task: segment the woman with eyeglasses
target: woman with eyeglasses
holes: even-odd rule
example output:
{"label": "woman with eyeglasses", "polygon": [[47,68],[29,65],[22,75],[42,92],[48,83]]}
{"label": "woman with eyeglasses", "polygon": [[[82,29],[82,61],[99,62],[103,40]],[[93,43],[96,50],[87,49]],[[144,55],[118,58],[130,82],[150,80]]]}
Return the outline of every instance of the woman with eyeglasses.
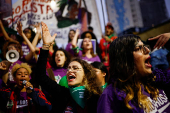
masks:
{"label": "woman with eyeglasses", "polygon": [[55,81],[51,80],[47,75],[46,77],[46,72],[45,70],[47,59],[49,47],[51,46],[51,44],[55,38],[56,35],[55,35],[51,37],[50,33],[46,24],[42,22],[43,40],[43,46],[41,50],[37,65],[36,79],[39,84],[50,94],[53,99],[52,104],[52,112],[56,112],[60,113],[67,112],[72,112],[83,113],[81,112],[88,113],[96,113],[97,111],[97,102],[99,97],[101,93],[100,86],[99,87],[96,81],[93,81],[97,78],[96,77],[94,70],[93,70],[91,65],[84,61],[78,58],[72,59],[68,66],[67,71],[67,79],[69,88],[66,88],[63,86],[58,85]]}
{"label": "woman with eyeglasses", "polygon": [[109,49],[110,67],[110,71],[111,85],[107,86],[100,98],[98,102],[97,112],[100,113],[136,113],[143,113],[170,112],[170,104],[168,99],[163,89],[165,87],[169,86],[169,75],[164,73],[160,70],[159,69],[156,73],[151,70],[152,65],[150,64],[150,60],[151,58],[149,54],[150,51],[148,47],[144,45],[139,36],[133,35],[123,35],[114,40],[111,44]]}

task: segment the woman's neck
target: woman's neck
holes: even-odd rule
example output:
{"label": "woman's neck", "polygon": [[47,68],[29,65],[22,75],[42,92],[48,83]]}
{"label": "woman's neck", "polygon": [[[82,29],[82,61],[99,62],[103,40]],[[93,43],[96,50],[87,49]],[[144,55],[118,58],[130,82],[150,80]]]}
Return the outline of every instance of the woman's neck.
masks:
{"label": "woman's neck", "polygon": [[26,45],[28,45],[26,41],[21,42]]}
{"label": "woman's neck", "polygon": [[92,58],[91,50],[85,50],[85,56],[89,58]]}

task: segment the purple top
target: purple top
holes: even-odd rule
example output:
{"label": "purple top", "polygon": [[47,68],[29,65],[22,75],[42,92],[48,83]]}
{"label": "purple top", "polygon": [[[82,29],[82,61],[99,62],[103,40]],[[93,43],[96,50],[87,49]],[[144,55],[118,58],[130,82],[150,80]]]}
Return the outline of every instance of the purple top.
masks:
{"label": "purple top", "polygon": [[[131,100],[129,103],[134,109],[131,110],[126,107],[124,101],[125,96],[126,96],[125,92],[118,89],[116,89],[116,92],[112,84],[110,84],[104,91],[100,97],[98,103],[97,112],[100,113],[114,113],[112,112],[119,113],[130,113],[128,112],[137,113],[144,113],[144,110],[140,108],[139,107],[137,104],[138,103],[133,101],[135,100]],[[167,97],[163,90],[159,90],[159,96],[157,97],[157,101],[153,100],[147,92],[143,91],[144,94],[147,95],[153,106],[151,113],[162,112],[160,113],[165,112],[169,113],[170,111],[170,102],[169,102]]]}
{"label": "purple top", "polygon": [[88,58],[87,56],[83,57],[82,55],[82,51],[79,51],[79,52],[78,56],[83,60],[84,60],[89,63],[89,64],[94,62],[95,61],[101,62],[101,61],[98,55],[94,56],[96,57]]}
{"label": "purple top", "polygon": [[[58,69],[52,68],[51,68],[53,71],[55,77],[55,81],[59,84],[60,79],[64,76],[66,75],[67,71],[67,69],[62,67],[63,68],[56,68]],[[48,74],[48,72],[46,71],[47,76]]]}
{"label": "purple top", "polygon": [[23,43],[22,43],[21,47],[22,45],[23,56],[29,55],[27,54],[31,51],[30,50],[29,46]]}
{"label": "purple top", "polygon": [[74,51],[72,49],[72,44],[70,43],[68,43],[66,47],[66,51],[69,52],[73,57],[74,55]]}
{"label": "purple top", "polygon": [[17,100],[17,104],[16,109],[17,107],[16,112],[23,113],[28,113],[28,107],[27,94],[26,92],[21,92],[20,91],[19,96],[16,97],[18,97]]}

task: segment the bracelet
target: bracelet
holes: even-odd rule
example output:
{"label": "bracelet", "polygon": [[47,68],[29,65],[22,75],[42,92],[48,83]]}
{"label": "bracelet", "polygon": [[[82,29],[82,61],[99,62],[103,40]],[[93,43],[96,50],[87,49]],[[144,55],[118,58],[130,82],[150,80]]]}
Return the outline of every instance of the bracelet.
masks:
{"label": "bracelet", "polygon": [[43,46],[48,47],[52,46],[50,45],[52,44],[44,44],[43,42]]}
{"label": "bracelet", "polygon": [[77,47],[71,49],[76,53],[79,53],[79,50],[83,50],[81,48]]}

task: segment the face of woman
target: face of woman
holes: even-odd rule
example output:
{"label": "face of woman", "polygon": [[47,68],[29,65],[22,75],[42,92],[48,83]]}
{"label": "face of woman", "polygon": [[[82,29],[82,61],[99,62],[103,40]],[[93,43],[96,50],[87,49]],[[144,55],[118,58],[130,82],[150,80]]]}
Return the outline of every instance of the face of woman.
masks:
{"label": "face of woman", "polygon": [[66,60],[66,57],[63,51],[57,51],[55,55],[55,60],[57,67],[63,67]]}
{"label": "face of woman", "polygon": [[70,31],[69,34],[69,38],[72,40],[75,35],[75,32],[74,31]]}
{"label": "face of woman", "polygon": [[82,45],[83,49],[90,50],[88,49],[92,49],[92,43],[90,38],[84,38],[83,43]]}
{"label": "face of woman", "polygon": [[151,58],[149,54],[150,50],[146,47],[144,45],[142,41],[140,40],[138,44],[136,46],[134,52],[133,50],[134,61],[138,74],[142,76],[140,77],[148,75],[152,73],[151,67],[152,67],[150,63],[150,60]]}
{"label": "face of woman", "polygon": [[84,76],[85,76],[84,73],[84,71],[80,63],[76,61],[73,61],[69,64],[67,72],[67,76],[68,86],[73,86],[77,87],[83,85],[85,84],[82,84]]}
{"label": "face of woman", "polygon": [[93,39],[92,38],[92,37],[90,33],[86,33],[85,36],[87,38]]}
{"label": "face of woman", "polygon": [[17,85],[20,86],[24,85],[23,84],[23,80],[29,81],[30,80],[28,71],[24,68],[21,68],[17,70],[16,75],[14,78],[14,80],[15,80]]}
{"label": "face of woman", "polygon": [[25,35],[29,40],[31,37],[31,30],[30,29],[26,29],[23,31]]}
{"label": "face of woman", "polygon": [[[105,80],[106,73],[103,73],[100,69],[94,68],[93,68],[97,76],[97,81],[101,83],[106,81]],[[104,82],[104,84],[105,84],[105,83]]]}

